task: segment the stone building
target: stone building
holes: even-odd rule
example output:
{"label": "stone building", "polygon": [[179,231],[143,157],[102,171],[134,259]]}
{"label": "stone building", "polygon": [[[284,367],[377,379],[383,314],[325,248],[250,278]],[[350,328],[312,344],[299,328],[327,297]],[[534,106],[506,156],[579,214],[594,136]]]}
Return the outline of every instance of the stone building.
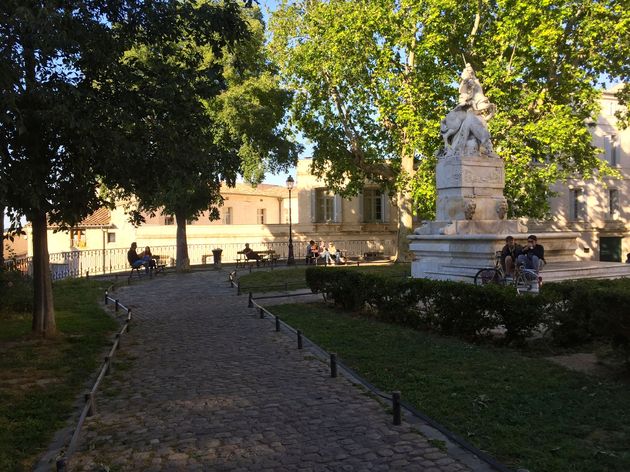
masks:
{"label": "stone building", "polygon": [[630,250],[630,202],[627,197],[630,193],[630,129],[620,130],[614,113],[620,108],[615,95],[621,84],[603,92],[601,99],[601,112],[596,121],[588,123],[593,139],[593,145],[601,149],[600,158],[605,160],[620,173],[618,178],[607,177],[597,181],[593,180],[573,179],[565,184],[557,185],[553,188],[559,194],[550,200],[552,221],[537,224],[530,221],[529,227],[533,231],[572,231],[579,234],[576,255],[582,260],[624,262]]}

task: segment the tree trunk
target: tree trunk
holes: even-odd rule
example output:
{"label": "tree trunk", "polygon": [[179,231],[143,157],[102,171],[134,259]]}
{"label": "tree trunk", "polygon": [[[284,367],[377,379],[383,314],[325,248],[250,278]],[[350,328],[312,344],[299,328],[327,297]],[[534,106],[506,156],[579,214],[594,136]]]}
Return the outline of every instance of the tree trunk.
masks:
{"label": "tree trunk", "polygon": [[53,337],[56,333],[56,328],[52,287],[52,282],[50,274],[49,257],[47,241],[47,227],[46,212],[39,211],[32,216],[31,221],[33,229],[32,235],[33,239],[33,257],[32,261],[33,273],[34,296],[33,319],[32,329],[33,333],[39,337],[48,338]]}
{"label": "tree trunk", "polygon": [[413,220],[412,197],[409,188],[409,179],[414,175],[413,162],[413,153],[406,153],[402,155],[401,163],[402,171],[404,174],[404,184],[397,193],[398,215],[397,247],[396,256],[396,262],[408,262],[412,260],[412,256],[409,250],[409,243],[407,236],[411,234],[413,229]]}
{"label": "tree trunk", "polygon": [[4,269],[4,250],[5,244],[4,235],[5,231],[4,224],[4,210],[5,210],[4,206],[0,205],[0,270]]}
{"label": "tree trunk", "polygon": [[177,224],[176,243],[177,247],[176,252],[176,272],[184,272],[190,270],[190,261],[188,253],[186,229],[187,219],[184,212],[177,212],[175,215]]}

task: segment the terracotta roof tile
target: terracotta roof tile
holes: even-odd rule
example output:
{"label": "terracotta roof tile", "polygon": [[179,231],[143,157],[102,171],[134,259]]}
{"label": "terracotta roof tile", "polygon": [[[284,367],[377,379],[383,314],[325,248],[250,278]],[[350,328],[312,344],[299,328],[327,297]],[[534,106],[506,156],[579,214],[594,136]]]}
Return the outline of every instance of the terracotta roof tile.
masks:
{"label": "terracotta roof tile", "polygon": [[83,220],[77,225],[78,227],[97,226],[106,226],[111,224],[111,214],[109,209],[105,207],[102,207],[87,217]]}

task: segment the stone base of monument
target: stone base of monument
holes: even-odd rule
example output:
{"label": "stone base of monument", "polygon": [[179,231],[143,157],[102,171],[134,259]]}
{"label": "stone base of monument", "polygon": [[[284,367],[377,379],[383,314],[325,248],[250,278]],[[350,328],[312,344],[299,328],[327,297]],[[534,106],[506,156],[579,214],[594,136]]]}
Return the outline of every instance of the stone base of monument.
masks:
{"label": "stone base of monument", "polygon": [[[496,251],[500,251],[504,245],[506,236],[513,235],[517,243],[525,246],[527,234],[523,233],[519,234],[515,231],[505,232],[497,231],[492,233],[478,234],[415,234],[408,237],[410,244],[410,249],[414,256],[411,273],[414,278],[424,278],[473,282],[474,275],[481,268],[494,266]],[[578,233],[569,232],[537,233],[538,243],[543,245],[545,249],[545,258],[550,265],[559,262],[577,261],[576,251],[577,247],[576,240]],[[499,223],[507,223],[518,224],[515,220],[505,220]],[[468,223],[484,223],[482,221]],[[495,226],[500,222],[494,221]]]}

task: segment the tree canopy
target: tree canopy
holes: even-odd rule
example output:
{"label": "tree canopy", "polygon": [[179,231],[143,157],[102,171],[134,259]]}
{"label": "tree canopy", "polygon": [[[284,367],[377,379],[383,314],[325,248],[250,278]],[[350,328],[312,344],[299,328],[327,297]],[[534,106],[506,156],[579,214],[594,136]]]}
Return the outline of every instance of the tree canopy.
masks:
{"label": "tree canopy", "polygon": [[106,158],[97,125],[91,119],[98,104],[94,99],[92,84],[107,64],[117,60],[120,49],[110,25],[125,14],[130,6],[127,1],[44,1],[8,0],[0,3],[0,151],[2,155],[1,196],[8,209],[13,228],[20,226],[20,217],[25,216],[33,225],[33,273],[35,292],[33,331],[42,336],[53,336],[56,331],[48,260],[47,227],[49,222],[72,226],[103,204],[98,194],[95,162]]}
{"label": "tree canopy", "polygon": [[211,0],[192,3],[171,3],[148,21],[116,69],[116,80],[111,81],[105,93],[114,97],[108,101],[118,106],[107,114],[125,138],[121,143],[135,168],[107,163],[107,180],[112,186],[137,199],[139,211],[159,211],[175,215],[178,227],[177,269],[186,269],[188,265],[185,234],[186,222],[212,207],[211,217],[217,217],[217,206],[222,202],[220,191],[222,181],[233,186],[239,173],[253,183],[261,181],[266,171],[286,168],[297,160],[297,147],[287,139],[283,121],[291,95],[281,88],[263,49],[264,33],[258,8],[247,10],[233,3],[220,4]]}
{"label": "tree canopy", "polygon": [[284,1],[271,20],[272,49],[287,83],[296,94],[292,112],[293,123],[314,143],[314,169],[332,187],[345,194],[356,194],[367,179],[382,183],[388,189],[399,189],[398,204],[402,204],[411,194],[399,191],[413,183],[416,211],[425,219],[433,216],[435,200],[434,175],[435,153],[440,147],[439,122],[456,103],[458,76],[467,61],[472,64],[490,101],[497,104],[498,113],[489,124],[496,150],[506,163],[506,190],[510,216],[545,216],[550,185],[576,174],[588,177],[607,170],[598,158],[585,122],[595,117],[602,79],[627,80],[629,70],[628,57],[630,14],[620,0],[606,0],[601,2],[554,0],[534,3],[524,0],[461,2],[453,0],[375,0],[367,2],[344,0]]}

